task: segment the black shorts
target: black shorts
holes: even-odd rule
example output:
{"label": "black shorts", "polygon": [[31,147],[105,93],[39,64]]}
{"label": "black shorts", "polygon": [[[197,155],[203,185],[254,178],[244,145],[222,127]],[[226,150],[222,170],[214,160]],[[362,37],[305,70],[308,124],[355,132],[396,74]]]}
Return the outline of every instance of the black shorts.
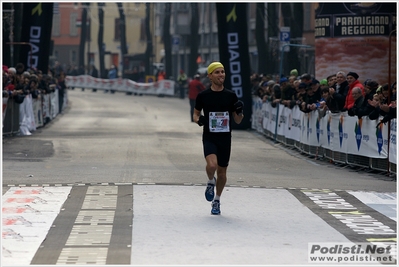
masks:
{"label": "black shorts", "polygon": [[217,156],[218,166],[223,167],[228,167],[231,151],[231,134],[221,134],[223,135],[215,134],[204,134],[203,137],[202,142],[203,140],[203,145],[204,157],[205,157],[211,154],[215,154]]}

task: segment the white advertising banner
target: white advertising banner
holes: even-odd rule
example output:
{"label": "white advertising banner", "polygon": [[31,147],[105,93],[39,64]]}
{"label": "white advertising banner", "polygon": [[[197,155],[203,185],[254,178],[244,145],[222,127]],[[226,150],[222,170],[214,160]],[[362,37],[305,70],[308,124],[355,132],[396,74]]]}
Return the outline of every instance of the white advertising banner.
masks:
{"label": "white advertising banner", "polygon": [[19,106],[20,111],[19,116],[20,131],[21,135],[31,135],[31,132],[36,130],[36,126],[34,116],[32,102],[32,96],[30,95],[26,95],[24,100]]}
{"label": "white advertising banner", "polygon": [[320,146],[319,135],[319,131],[320,127],[318,117],[318,113],[316,112],[311,112],[307,113],[304,113],[303,125],[305,130],[303,131],[302,132],[302,140],[304,144],[315,146]]}
{"label": "white advertising banner", "polygon": [[292,110],[282,105],[280,108],[282,114],[281,115],[282,123],[284,128],[283,131],[283,136],[285,136],[287,138],[291,138],[291,134],[292,116]]}
{"label": "white advertising banner", "polygon": [[367,117],[363,117],[359,119],[357,116],[353,117],[349,116],[345,118],[346,122],[345,124],[348,129],[348,140],[347,153],[350,154],[364,156],[374,158],[387,158],[388,144],[388,125],[380,124],[377,128],[378,120],[371,120]]}
{"label": "white advertising banner", "polygon": [[263,104],[262,100],[258,97],[257,96],[253,96],[252,103],[252,118],[251,122],[252,126],[251,127],[259,132],[263,132],[262,125],[263,118],[262,113],[262,108]]}
{"label": "white advertising banner", "polygon": [[309,140],[309,131],[311,131],[310,126],[310,113],[306,113],[300,112],[302,113],[301,124],[301,135],[300,142],[303,144],[310,145]]}
{"label": "white advertising banner", "polygon": [[89,88],[101,90],[113,90],[122,92],[126,92],[142,94],[155,95],[175,95],[175,82],[171,80],[162,80],[157,82],[151,83],[138,83],[128,79],[124,79],[120,78],[111,80],[107,79],[95,78],[88,75],[82,75],[78,76],[66,76],[66,84],[68,87]]}
{"label": "white advertising banner", "polygon": [[[319,116],[318,119],[318,123],[319,125],[317,130],[318,132],[318,137],[320,146],[325,147],[328,143],[328,136],[329,132],[327,128],[328,123],[328,119],[327,114],[331,112],[327,112],[325,116],[323,117],[321,117],[318,115],[316,116]],[[318,114],[319,113],[317,112],[314,114]]]}
{"label": "white advertising banner", "polygon": [[4,125],[5,114],[6,116],[7,104],[9,99],[8,97],[4,97],[3,100],[2,113],[3,111],[3,123]]}
{"label": "white advertising banner", "polygon": [[271,116],[271,107],[269,103],[265,102],[264,102],[262,106],[262,111],[263,118],[262,122],[263,126],[263,129],[267,131],[271,131],[272,125],[271,127],[272,121]]}
{"label": "white advertising banner", "polygon": [[50,103],[51,107],[50,109],[51,115],[51,119],[53,119],[58,115],[59,111],[59,103],[58,94],[58,90],[55,90],[55,92],[51,93],[50,98]]}
{"label": "white advertising banner", "polygon": [[280,104],[278,104],[277,107],[278,114],[277,121],[277,135],[281,136],[285,136],[287,125],[287,120],[288,120],[286,116],[287,115],[284,111],[284,105]]}
{"label": "white advertising banner", "polygon": [[303,112],[300,111],[298,107],[299,106],[294,106],[294,107],[291,111],[292,117],[291,132],[291,136],[290,138],[298,142],[301,140],[302,130],[302,122]]}
{"label": "white advertising banner", "polygon": [[[277,128],[277,134],[285,136],[286,138],[294,140],[310,146],[319,146],[332,151],[347,154],[376,158],[387,159],[389,150],[389,161],[396,164],[396,118],[385,124],[381,124],[377,127],[378,120],[371,120],[366,117],[361,118],[348,116],[347,112],[335,113],[327,112],[325,116],[320,118],[317,111],[306,113],[301,112],[297,106],[290,109],[280,105]],[[262,128],[259,132],[269,131],[273,136],[276,132],[277,108],[273,108],[270,103],[266,102],[262,104],[262,112],[254,108],[257,112],[253,114],[254,121],[262,121]],[[388,136],[388,123],[390,123],[391,131]]]}
{"label": "white advertising banner", "polygon": [[270,127],[269,130],[273,135],[273,137],[275,133],[276,135],[277,125],[277,116],[278,110],[277,108],[273,108],[269,103],[269,110],[268,108],[270,115],[270,122],[271,122],[269,126]]}
{"label": "white advertising banner", "polygon": [[40,98],[36,98],[38,99],[32,99],[33,110],[34,118],[36,126],[36,127],[40,127],[44,125],[43,122],[43,116],[42,103],[42,99]]}
{"label": "white advertising banner", "polygon": [[331,113],[330,132],[330,145],[333,151],[341,152],[342,153],[346,153],[347,149],[346,150],[347,144],[347,133],[344,129],[344,117],[345,119],[344,113]]}
{"label": "white advertising banner", "polygon": [[42,95],[43,101],[42,105],[43,113],[43,119],[46,120],[46,119],[51,120],[50,109],[51,104],[50,99],[51,95],[49,94],[44,94],[46,95]]}
{"label": "white advertising banner", "polygon": [[396,143],[397,135],[397,119],[392,119],[390,122],[390,128],[389,147],[389,162],[396,164],[397,160],[397,154],[396,156],[397,147]]}

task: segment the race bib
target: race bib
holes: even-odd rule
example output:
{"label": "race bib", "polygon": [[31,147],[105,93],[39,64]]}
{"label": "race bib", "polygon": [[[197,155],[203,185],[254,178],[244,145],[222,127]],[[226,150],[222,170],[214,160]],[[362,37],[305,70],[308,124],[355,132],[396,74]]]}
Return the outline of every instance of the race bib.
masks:
{"label": "race bib", "polygon": [[230,132],[230,119],[229,112],[210,112],[209,115],[209,128],[210,132]]}

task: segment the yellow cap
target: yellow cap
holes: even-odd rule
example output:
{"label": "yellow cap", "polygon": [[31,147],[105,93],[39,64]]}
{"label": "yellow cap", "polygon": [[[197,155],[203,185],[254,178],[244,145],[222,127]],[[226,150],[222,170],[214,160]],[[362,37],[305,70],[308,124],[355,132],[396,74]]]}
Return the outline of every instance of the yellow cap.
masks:
{"label": "yellow cap", "polygon": [[208,74],[212,73],[215,69],[220,68],[224,68],[224,66],[219,62],[213,62],[208,66],[207,70]]}

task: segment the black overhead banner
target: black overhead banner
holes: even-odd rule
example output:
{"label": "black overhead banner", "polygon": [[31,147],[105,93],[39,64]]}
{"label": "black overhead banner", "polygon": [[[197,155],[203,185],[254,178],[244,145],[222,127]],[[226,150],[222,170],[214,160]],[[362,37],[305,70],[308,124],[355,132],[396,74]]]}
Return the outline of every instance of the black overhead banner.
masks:
{"label": "black overhead banner", "polygon": [[21,34],[21,42],[27,43],[21,46],[20,61],[24,64],[26,68],[36,68],[44,73],[47,73],[50,53],[50,45],[52,29],[53,11],[53,3],[23,3],[23,18]]}
{"label": "black overhead banner", "polygon": [[247,30],[247,4],[243,3],[216,3],[217,18],[218,26],[218,35],[220,62],[224,65],[226,73],[226,78],[224,84],[226,88],[231,89],[236,92],[239,99],[244,102],[244,118],[241,124],[233,124],[233,127],[239,129],[247,129],[251,127],[252,103],[250,76],[251,72],[249,56]]}

